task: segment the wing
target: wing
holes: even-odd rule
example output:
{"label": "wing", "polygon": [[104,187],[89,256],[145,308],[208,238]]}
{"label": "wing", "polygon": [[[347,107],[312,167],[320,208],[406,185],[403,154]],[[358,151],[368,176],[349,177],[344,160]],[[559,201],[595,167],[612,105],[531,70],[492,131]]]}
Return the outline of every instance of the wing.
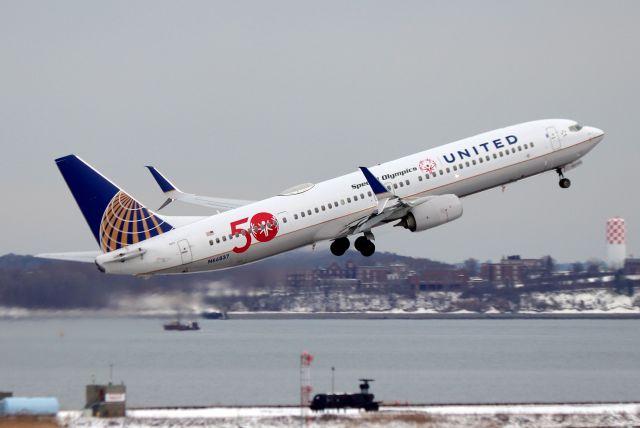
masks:
{"label": "wing", "polygon": [[377,200],[378,204],[377,210],[371,214],[355,221],[347,226],[339,236],[343,236],[365,232],[369,232],[372,228],[382,223],[386,223],[401,219],[414,207],[434,197],[433,196],[418,198],[400,198],[394,194],[388,189],[365,167],[359,167],[368,182]]}
{"label": "wing", "polygon": [[175,200],[178,200],[183,202],[207,207],[215,209],[219,211],[224,211],[239,207],[255,201],[233,199],[217,198],[202,196],[182,192],[172,183],[166,178],[153,166],[146,166],[168,199],[162,205],[158,210],[162,209]]}

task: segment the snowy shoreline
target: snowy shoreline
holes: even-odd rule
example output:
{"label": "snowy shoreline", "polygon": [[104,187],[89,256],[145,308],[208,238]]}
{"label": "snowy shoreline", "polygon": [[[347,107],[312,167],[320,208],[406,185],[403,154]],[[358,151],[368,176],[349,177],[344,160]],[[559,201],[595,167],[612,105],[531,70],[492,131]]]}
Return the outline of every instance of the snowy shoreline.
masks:
{"label": "snowy shoreline", "polygon": [[[640,319],[640,311],[632,310],[613,310],[609,311],[599,310],[564,310],[539,312],[527,311],[502,313],[498,312],[481,312],[461,311],[449,312],[392,310],[390,311],[358,311],[324,312],[282,311],[235,312],[227,312],[228,318],[237,320],[246,319]],[[0,320],[11,320],[47,318],[136,318],[159,319],[173,318],[177,315],[174,311],[142,312],[103,310],[76,310],[58,311],[0,307]],[[200,314],[182,314],[186,318],[199,318]]]}
{"label": "snowy shoreline", "polygon": [[189,427],[217,426],[224,427],[284,427],[305,425],[326,427],[377,426],[405,427],[412,426],[436,426],[441,428],[505,426],[520,427],[566,427],[579,425],[585,427],[609,426],[614,427],[640,424],[640,402],[629,403],[538,404],[445,405],[383,406],[379,412],[362,412],[355,410],[314,414],[299,407],[234,407],[133,409],[128,411],[126,418],[100,419],[83,416],[81,411],[67,411],[58,413],[58,423],[68,428],[95,428],[122,426],[143,428],[160,426]]}

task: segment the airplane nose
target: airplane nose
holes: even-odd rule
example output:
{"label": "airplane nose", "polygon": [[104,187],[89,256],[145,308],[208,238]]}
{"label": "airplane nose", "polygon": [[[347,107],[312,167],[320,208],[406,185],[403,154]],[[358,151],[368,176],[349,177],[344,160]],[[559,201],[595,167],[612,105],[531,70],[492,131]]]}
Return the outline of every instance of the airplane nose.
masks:
{"label": "airplane nose", "polygon": [[600,137],[604,136],[604,131],[600,129],[594,127],[588,126],[586,129],[589,135],[593,136],[594,137]]}

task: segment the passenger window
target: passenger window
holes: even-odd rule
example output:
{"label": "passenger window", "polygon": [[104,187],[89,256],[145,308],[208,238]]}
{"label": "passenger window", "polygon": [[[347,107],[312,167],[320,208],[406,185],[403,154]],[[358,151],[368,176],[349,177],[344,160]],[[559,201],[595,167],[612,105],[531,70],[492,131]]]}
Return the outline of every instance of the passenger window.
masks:
{"label": "passenger window", "polygon": [[404,185],[402,181],[399,183],[400,187],[404,187]]}
{"label": "passenger window", "polygon": [[222,240],[226,242],[227,238],[225,234],[223,237],[222,235]]}
{"label": "passenger window", "polygon": [[393,185],[394,189],[398,189],[398,187],[397,183],[394,183]]}
{"label": "passenger window", "polygon": [[232,240],[233,238],[233,234],[229,234],[228,238],[229,236],[229,240]]}
{"label": "passenger window", "polygon": [[435,170],[432,174],[432,177],[435,178],[436,178],[436,175]]}
{"label": "passenger window", "polygon": [[405,183],[408,187],[410,185],[410,181],[409,180],[405,180]]}
{"label": "passenger window", "polygon": [[524,145],[524,149],[528,149],[528,145],[526,142]]}
{"label": "passenger window", "polygon": [[499,154],[500,157],[503,157],[504,156],[502,151],[500,151]]}
{"label": "passenger window", "polygon": [[520,146],[517,147],[518,151],[522,151],[522,147]]}
{"label": "passenger window", "polygon": [[446,170],[447,173],[450,173],[451,172],[449,167],[447,167]]}
{"label": "passenger window", "polygon": [[530,146],[533,148],[534,147],[534,143],[532,142],[530,142]]}
{"label": "passenger window", "polygon": [[216,244],[219,244],[220,242],[220,238],[216,238]]}
{"label": "passenger window", "polygon": [[422,176],[418,176],[418,180],[420,181],[424,181],[423,180]]}
{"label": "passenger window", "polygon": [[282,218],[283,223],[287,223],[287,218],[285,217]]}
{"label": "passenger window", "polygon": [[319,213],[319,210],[316,206],[315,211],[317,213]]}
{"label": "passenger window", "polygon": [[311,209],[308,209],[307,212],[308,215],[310,216],[312,213]]}
{"label": "passenger window", "polygon": [[325,211],[326,210],[325,205],[322,205],[321,208],[322,211]]}
{"label": "passenger window", "polygon": [[513,148],[512,147],[511,152],[515,154],[516,150],[517,149]]}
{"label": "passenger window", "polygon": [[372,196],[372,192],[371,191],[367,191],[369,192],[367,193],[370,198]]}
{"label": "passenger window", "polygon": [[427,179],[431,178],[430,177],[429,174],[426,174],[425,177]]}
{"label": "passenger window", "polygon": [[443,170],[439,170],[439,174],[442,175],[443,175]]}
{"label": "passenger window", "polygon": [[361,199],[364,199],[365,197],[363,193],[361,193],[360,196]]}
{"label": "passenger window", "polygon": [[341,205],[344,205],[345,204],[345,200],[343,199],[341,199],[340,203],[341,201]]}
{"label": "passenger window", "polygon": [[353,198],[355,202],[356,201],[358,200],[358,196],[356,195],[355,194]]}
{"label": "passenger window", "polygon": [[461,169],[463,169],[463,164],[459,164],[459,169],[463,170]]}
{"label": "passenger window", "polygon": [[336,201],[334,201],[334,207],[338,208],[336,207],[338,207],[338,202]]}
{"label": "passenger window", "polygon": [[351,203],[351,199],[349,196],[347,199],[348,204],[349,203]]}
{"label": "passenger window", "polygon": [[486,161],[490,161],[490,156],[488,155],[486,155]]}
{"label": "passenger window", "polygon": [[327,205],[329,209],[332,209],[332,203],[328,203],[328,205]]}
{"label": "passenger window", "polygon": [[[475,165],[476,165],[476,160],[474,160],[476,159],[472,160],[472,164]],[[468,163],[467,161],[467,166],[469,166]]]}
{"label": "passenger window", "polygon": [[390,191],[391,191],[391,185],[387,185],[387,190]]}
{"label": "passenger window", "polygon": [[303,212],[301,212],[301,217],[305,218],[303,217],[305,217],[305,213]]}
{"label": "passenger window", "polygon": [[214,243],[214,241],[213,240],[209,240],[210,245],[213,245]]}
{"label": "passenger window", "polygon": [[497,155],[495,152],[493,155],[494,160],[495,159],[497,159]]}
{"label": "passenger window", "polygon": [[478,159],[479,163],[483,163],[483,158],[481,157]]}
{"label": "passenger window", "polygon": [[454,165],[453,168],[454,171],[457,171],[457,166]]}
{"label": "passenger window", "polygon": [[297,220],[299,218],[297,214],[294,214],[294,219]]}

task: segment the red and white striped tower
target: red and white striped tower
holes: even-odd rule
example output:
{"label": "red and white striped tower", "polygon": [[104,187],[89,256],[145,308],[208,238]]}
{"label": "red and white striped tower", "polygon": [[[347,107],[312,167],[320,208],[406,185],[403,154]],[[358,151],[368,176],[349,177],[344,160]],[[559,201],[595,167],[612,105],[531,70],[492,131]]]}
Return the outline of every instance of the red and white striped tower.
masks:
{"label": "red and white striped tower", "polygon": [[613,269],[619,269],[623,268],[626,257],[625,230],[625,221],[623,218],[615,217],[607,220],[607,230],[606,234],[607,242],[607,256],[609,267]]}
{"label": "red and white striped tower", "polygon": [[301,416],[303,417],[307,414],[311,400],[312,389],[310,368],[314,357],[309,353],[305,351],[300,355],[300,394]]}

